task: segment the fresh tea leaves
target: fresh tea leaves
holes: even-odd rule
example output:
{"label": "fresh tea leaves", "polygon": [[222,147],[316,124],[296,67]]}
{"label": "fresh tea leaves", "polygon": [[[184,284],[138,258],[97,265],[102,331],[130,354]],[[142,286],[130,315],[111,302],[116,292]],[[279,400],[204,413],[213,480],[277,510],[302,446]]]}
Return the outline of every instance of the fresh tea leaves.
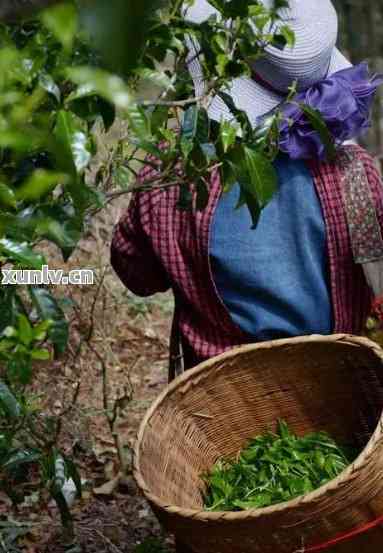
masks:
{"label": "fresh tea leaves", "polygon": [[356,457],[356,452],[341,447],[325,432],[312,433],[299,437],[291,431],[285,422],[279,421],[276,434],[269,432],[254,438],[234,461],[219,460],[208,474],[202,475],[207,485],[207,493],[205,499],[205,508],[210,511],[236,511],[261,508],[284,502],[313,491],[337,477]]}

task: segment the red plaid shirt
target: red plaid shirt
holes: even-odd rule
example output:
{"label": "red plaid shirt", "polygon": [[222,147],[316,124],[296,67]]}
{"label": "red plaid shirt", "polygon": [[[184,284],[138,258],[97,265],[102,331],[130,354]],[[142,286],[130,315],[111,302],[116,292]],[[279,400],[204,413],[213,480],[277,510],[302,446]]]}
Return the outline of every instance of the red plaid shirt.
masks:
{"label": "red plaid shirt", "polygon": [[[126,212],[116,226],[112,242],[111,255],[112,265],[124,284],[137,295],[145,296],[173,289],[179,320],[179,328],[184,344],[195,354],[194,362],[204,360],[234,347],[255,340],[234,324],[215,287],[209,260],[208,244],[212,217],[221,192],[219,175],[217,171],[212,174],[208,207],[203,211],[183,211],[178,208],[179,187],[135,193]],[[366,282],[361,266],[354,264],[342,196],[342,169],[336,164],[310,162],[310,167],[321,204],[326,225],[328,255],[331,275],[331,293],[335,324],[334,332],[360,334],[371,305],[371,294]],[[371,157],[359,147],[349,146],[356,149],[357,157],[363,161],[376,206],[379,223],[383,228],[383,190],[380,176]],[[153,176],[153,169],[145,168],[141,175],[142,181]]]}

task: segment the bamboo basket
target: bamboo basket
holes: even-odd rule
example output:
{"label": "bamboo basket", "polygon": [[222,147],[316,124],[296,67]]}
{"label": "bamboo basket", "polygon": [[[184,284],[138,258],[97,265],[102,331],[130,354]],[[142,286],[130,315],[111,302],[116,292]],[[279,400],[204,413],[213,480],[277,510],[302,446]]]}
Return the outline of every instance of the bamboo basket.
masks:
{"label": "bamboo basket", "polygon": [[[176,379],[155,402],[146,415],[140,429],[134,455],[134,476],[163,526],[173,533],[195,553],[291,553],[317,550],[312,547],[364,525],[383,514],[383,351],[374,343],[364,338],[345,335],[315,336],[273,341],[238,348],[206,362]],[[340,444],[359,446],[363,451],[355,462],[333,481],[308,495],[268,508],[231,513],[204,512],[202,497],[204,483],[199,476],[223,456],[233,457],[244,447],[249,439],[275,426],[278,419],[284,419],[298,435],[321,430],[329,432]],[[329,548],[333,553],[383,553],[383,526]]]}

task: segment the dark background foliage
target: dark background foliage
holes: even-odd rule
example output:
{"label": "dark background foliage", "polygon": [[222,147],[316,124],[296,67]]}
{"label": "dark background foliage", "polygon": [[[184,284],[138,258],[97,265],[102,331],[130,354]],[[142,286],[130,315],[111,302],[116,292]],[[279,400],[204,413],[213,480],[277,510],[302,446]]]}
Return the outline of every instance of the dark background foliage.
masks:
{"label": "dark background foliage", "polygon": [[[365,60],[369,62],[371,69],[376,72],[383,72],[383,0],[333,0],[340,16],[340,28],[339,45],[343,52],[355,63]],[[383,127],[382,123],[383,107],[383,92],[379,90],[373,116],[373,126],[365,141],[371,152],[381,159],[383,146]]]}

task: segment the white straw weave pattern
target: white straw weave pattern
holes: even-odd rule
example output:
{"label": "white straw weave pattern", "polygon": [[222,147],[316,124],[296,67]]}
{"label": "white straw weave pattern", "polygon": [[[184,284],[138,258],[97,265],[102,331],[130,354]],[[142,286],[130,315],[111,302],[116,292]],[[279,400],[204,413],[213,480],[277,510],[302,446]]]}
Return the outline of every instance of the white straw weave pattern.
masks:
{"label": "white straw weave pattern", "polygon": [[[317,82],[334,73],[351,65],[336,47],[338,28],[338,20],[336,12],[330,0],[290,0],[290,8],[281,10],[282,24],[286,24],[295,32],[296,42],[294,47],[287,47],[283,50],[270,46],[266,50],[265,55],[254,63],[253,68],[258,75],[280,94],[271,91],[249,77],[234,78],[228,91],[237,107],[247,113],[252,124],[255,125],[259,117],[263,116],[272,110],[281,103],[293,82],[298,81],[298,90],[305,90]],[[186,42],[190,53],[188,66],[194,82],[196,96],[202,95],[205,90],[205,84],[201,66],[196,56],[200,49],[198,43],[191,39]],[[205,0],[195,0],[194,4],[185,11],[185,18],[199,24],[218,12]],[[215,120],[232,119],[230,112],[222,100],[215,96],[208,109],[210,117]],[[273,5],[273,0],[261,0],[267,8]]]}

